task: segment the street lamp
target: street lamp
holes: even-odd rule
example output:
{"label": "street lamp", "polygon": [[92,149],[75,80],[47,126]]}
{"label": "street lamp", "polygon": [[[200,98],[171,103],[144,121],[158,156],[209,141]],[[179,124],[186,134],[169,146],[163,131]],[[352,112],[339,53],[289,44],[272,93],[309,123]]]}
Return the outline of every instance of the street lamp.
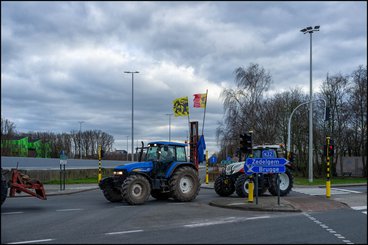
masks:
{"label": "street lamp", "polygon": [[308,33],[310,34],[310,91],[309,112],[309,170],[308,174],[309,178],[309,182],[312,183],[313,181],[313,121],[312,100],[312,35],[314,31],[319,31],[320,26],[315,26],[314,28],[310,26],[301,30],[299,30],[305,34]]}
{"label": "street lamp", "polygon": [[124,71],[124,73],[128,73],[132,74],[132,133],[131,131],[132,136],[131,143],[132,156],[131,158],[133,162],[134,160],[134,73],[140,73],[137,71],[132,72],[130,71]]}
{"label": "street lamp", "polygon": [[127,155],[126,159],[128,162],[128,151],[129,153],[128,148],[128,140],[129,136],[125,136],[127,137]]}
{"label": "street lamp", "polygon": [[80,159],[82,159],[81,150],[81,126],[83,122],[84,124],[84,121],[79,121],[80,125],[79,138],[79,147]]}
{"label": "street lamp", "polygon": [[169,142],[171,142],[171,115],[174,115],[171,113],[167,114],[164,115],[167,115],[169,116]]}

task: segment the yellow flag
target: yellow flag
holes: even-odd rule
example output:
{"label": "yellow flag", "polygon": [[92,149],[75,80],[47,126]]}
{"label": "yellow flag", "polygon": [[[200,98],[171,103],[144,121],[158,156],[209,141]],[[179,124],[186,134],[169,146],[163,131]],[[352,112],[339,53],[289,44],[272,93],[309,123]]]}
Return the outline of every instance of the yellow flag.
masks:
{"label": "yellow flag", "polygon": [[180,97],[182,98],[178,98],[174,100],[173,101],[173,109],[175,117],[182,116],[188,116],[189,114],[189,108],[188,97]]}

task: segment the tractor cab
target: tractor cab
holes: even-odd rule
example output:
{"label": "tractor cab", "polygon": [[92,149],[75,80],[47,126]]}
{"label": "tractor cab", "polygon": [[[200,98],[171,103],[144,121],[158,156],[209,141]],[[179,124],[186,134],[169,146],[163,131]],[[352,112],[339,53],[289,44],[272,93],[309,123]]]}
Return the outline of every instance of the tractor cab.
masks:
{"label": "tractor cab", "polygon": [[147,150],[145,156],[145,161],[156,161],[168,163],[171,162],[186,162],[187,160],[185,149],[185,144],[176,143],[170,142],[153,142],[148,144]]}

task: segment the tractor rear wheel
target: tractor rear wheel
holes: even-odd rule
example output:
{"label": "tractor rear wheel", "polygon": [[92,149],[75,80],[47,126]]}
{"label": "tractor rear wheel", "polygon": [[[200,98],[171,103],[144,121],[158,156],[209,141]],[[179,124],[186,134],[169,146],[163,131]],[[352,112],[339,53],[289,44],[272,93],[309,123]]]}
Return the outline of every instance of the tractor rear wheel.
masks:
{"label": "tractor rear wheel", "polygon": [[171,192],[163,192],[159,190],[152,190],[151,192],[151,196],[158,200],[166,200],[170,198],[171,196]]}
{"label": "tractor rear wheel", "polygon": [[[249,181],[250,183],[249,177],[244,174],[241,174],[237,179],[235,183],[235,187],[237,195],[240,197],[248,197],[249,191]],[[267,190],[267,188],[263,186],[259,186],[258,189],[258,195],[260,196],[266,192]],[[253,178],[253,186],[255,189],[255,178]],[[261,183],[257,183],[260,185],[261,185]]]}
{"label": "tractor rear wheel", "polygon": [[[289,169],[288,170],[287,168],[285,173],[281,173],[279,174],[280,182],[280,196],[286,196],[291,190],[293,186],[293,177]],[[271,184],[269,188],[268,189],[270,193],[274,196],[277,196],[278,194],[277,175],[278,174],[274,174],[271,178]]]}
{"label": "tractor rear wheel", "polygon": [[224,174],[222,174],[216,178],[214,186],[215,190],[216,193],[220,196],[224,197],[229,196],[234,193],[235,189],[234,183],[232,179]]}
{"label": "tractor rear wheel", "polygon": [[172,197],[177,201],[186,202],[194,200],[198,194],[200,189],[200,181],[198,176],[198,172],[192,168],[187,166],[179,168],[175,171],[170,180],[170,188],[172,193]]}
{"label": "tractor rear wheel", "polygon": [[141,175],[131,175],[125,179],[122,185],[122,193],[123,199],[127,202],[132,205],[136,205],[143,204],[149,198],[151,190],[151,187],[149,182],[146,177],[145,177]]}

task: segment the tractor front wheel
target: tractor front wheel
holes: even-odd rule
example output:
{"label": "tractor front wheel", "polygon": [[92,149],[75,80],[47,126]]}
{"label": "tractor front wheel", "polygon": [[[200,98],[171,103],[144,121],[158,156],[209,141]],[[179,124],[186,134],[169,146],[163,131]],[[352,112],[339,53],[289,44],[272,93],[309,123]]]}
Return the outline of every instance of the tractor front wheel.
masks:
{"label": "tractor front wheel", "polygon": [[123,198],[121,191],[116,188],[110,187],[106,187],[108,188],[103,189],[103,194],[106,199],[111,202],[120,202],[124,199]]}
{"label": "tractor front wheel", "polygon": [[220,196],[225,197],[229,196],[234,193],[235,189],[234,183],[232,179],[224,174],[221,174],[221,175],[217,177],[214,184],[215,192]]}
{"label": "tractor front wheel", "polygon": [[128,177],[127,177],[123,183],[122,186],[122,195],[124,200],[131,205],[136,205],[143,204],[149,198],[151,190],[151,187],[149,182],[146,177],[145,177],[141,175],[132,175]]}

